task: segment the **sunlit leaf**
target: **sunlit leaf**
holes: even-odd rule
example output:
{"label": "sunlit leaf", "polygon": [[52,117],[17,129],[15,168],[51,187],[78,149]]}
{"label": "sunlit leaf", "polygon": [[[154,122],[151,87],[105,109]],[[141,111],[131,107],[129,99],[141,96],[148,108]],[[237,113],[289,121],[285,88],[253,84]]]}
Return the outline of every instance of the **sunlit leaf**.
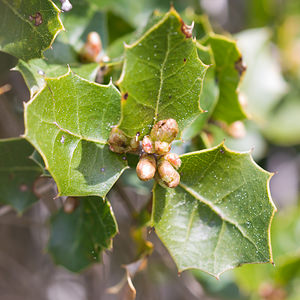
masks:
{"label": "sunlit leaf", "polygon": [[59,18],[59,9],[49,0],[42,1],[36,0],[25,1],[11,0],[0,0],[0,50],[8,53],[26,61],[33,58],[38,58],[43,56],[43,51],[51,46],[52,43],[57,34],[64,28]]}
{"label": "sunlit leaf", "polygon": [[187,32],[184,33],[182,20],[175,10],[171,9],[160,21],[153,26],[138,40],[130,46],[126,46],[125,53],[125,60],[122,74],[119,83],[122,94],[122,115],[120,127],[128,136],[135,136],[138,131],[142,136],[146,134],[151,130],[151,126],[159,120],[170,118],[175,118],[181,131],[188,126],[201,112],[199,105],[199,100],[204,76],[207,67],[198,58],[196,43]]}
{"label": "sunlit leaf", "polygon": [[[40,59],[33,59],[27,63],[21,60],[19,60],[18,64],[15,69],[21,72],[28,87],[30,91],[31,95],[33,95],[44,87],[46,83],[45,78],[53,78],[61,76],[67,73],[68,69],[67,64],[49,64],[46,60]],[[95,80],[97,72],[100,67],[98,63],[80,64],[76,63],[71,65],[73,72],[81,77],[91,81]]]}
{"label": "sunlit leaf", "polygon": [[158,235],[170,252],[180,271],[192,268],[200,269],[217,277],[225,271],[246,263],[264,263],[273,261],[270,246],[270,225],[275,209],[274,205],[271,199],[268,186],[271,174],[258,167],[253,161],[249,153],[238,153],[230,151],[221,144],[214,149],[185,154],[181,156],[182,164],[180,169],[181,181],[179,186],[174,189],[166,189],[156,184],[154,190],[154,198],[152,224],[155,228]]}
{"label": "sunlit leaf", "polygon": [[47,169],[56,181],[60,195],[84,196],[91,195],[105,196],[115,182],[126,168],[126,162],[118,155],[110,151],[107,142],[108,137],[112,126],[117,124],[120,116],[120,94],[112,84],[106,86],[95,84],[83,79],[71,72],[57,79],[46,79],[47,84],[42,91],[25,106],[25,121],[26,127],[25,136],[35,147],[44,159]]}
{"label": "sunlit leaf", "polygon": [[240,83],[241,77],[245,71],[245,67],[242,59],[242,55],[238,49],[235,41],[223,36],[214,34],[211,34],[206,42],[211,48],[213,53],[215,63],[216,73],[220,92],[219,99],[212,117],[215,119],[220,120],[230,123],[247,118],[247,117],[238,99],[238,88]]}

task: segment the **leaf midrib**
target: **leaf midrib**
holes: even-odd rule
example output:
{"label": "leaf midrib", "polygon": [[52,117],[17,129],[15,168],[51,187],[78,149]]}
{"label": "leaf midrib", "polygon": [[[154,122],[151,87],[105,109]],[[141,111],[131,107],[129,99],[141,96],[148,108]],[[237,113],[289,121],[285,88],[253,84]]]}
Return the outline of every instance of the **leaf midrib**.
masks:
{"label": "leaf midrib", "polygon": [[[261,251],[257,246],[253,240],[247,235],[237,222],[234,221],[229,218],[222,213],[219,208],[214,205],[208,200],[204,198],[198,193],[188,186],[181,182],[179,185],[182,188],[194,198],[198,200],[206,205],[217,215],[221,218],[221,220],[225,221],[235,227],[242,235],[245,238],[255,247],[257,251],[263,255],[263,257],[265,257],[265,254],[261,252]],[[267,258],[265,258],[265,259],[269,259]]]}
{"label": "leaf midrib", "polygon": [[38,118],[41,120],[39,121],[47,124],[56,126],[59,130],[72,136],[77,138],[81,140],[84,140],[89,142],[93,142],[104,145],[108,144],[107,140],[102,140],[90,138],[76,134],[67,129],[62,128],[56,121],[47,121],[42,119],[39,114],[37,114],[34,110],[30,111]]}
{"label": "leaf midrib", "polygon": [[163,88],[164,78],[163,80],[164,75],[164,71],[166,63],[167,62],[170,51],[170,32],[168,32],[167,39],[167,48],[164,60],[161,66],[160,73],[160,85],[157,98],[155,111],[154,120],[154,124],[157,122],[158,112],[161,95],[161,93]]}

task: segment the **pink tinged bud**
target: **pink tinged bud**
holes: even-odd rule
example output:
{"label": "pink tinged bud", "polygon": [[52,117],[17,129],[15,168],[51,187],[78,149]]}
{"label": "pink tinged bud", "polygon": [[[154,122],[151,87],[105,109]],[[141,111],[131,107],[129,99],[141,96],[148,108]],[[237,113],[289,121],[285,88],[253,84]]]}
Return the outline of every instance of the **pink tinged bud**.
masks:
{"label": "pink tinged bud", "polygon": [[138,164],[137,165],[136,169],[137,175],[138,176],[140,180],[145,181],[151,180],[154,176],[156,171],[156,162],[155,157],[151,156],[153,155],[143,154],[140,159]]}
{"label": "pink tinged bud", "polygon": [[145,152],[151,154],[149,153],[154,153],[154,146],[152,140],[151,140],[149,135],[148,135],[144,136],[144,137],[142,141],[142,147]]}
{"label": "pink tinged bud", "polygon": [[121,129],[120,131],[117,127],[113,127],[115,128],[112,128],[108,141],[110,150],[117,153],[123,153],[128,152],[129,148],[128,146],[129,143],[128,139]]}
{"label": "pink tinged bud", "polygon": [[171,145],[170,144],[166,142],[156,141],[155,144],[155,153],[161,155],[163,155],[169,152],[171,148]]}
{"label": "pink tinged bud", "polygon": [[168,161],[176,170],[180,168],[181,164],[181,160],[177,154],[173,153],[167,153],[164,157],[164,159]]}
{"label": "pink tinged bud", "polygon": [[150,138],[154,141],[160,141],[170,143],[175,139],[179,131],[178,125],[175,119],[168,119],[166,120],[162,120],[156,123],[153,127],[150,134]]}
{"label": "pink tinged bud", "polygon": [[79,202],[77,198],[73,197],[68,197],[64,203],[63,207],[64,211],[64,212],[69,214],[73,212],[74,212],[74,211],[79,204]]}
{"label": "pink tinged bud", "polygon": [[80,55],[82,60],[88,62],[99,62],[100,58],[100,54],[102,50],[102,46],[101,39],[98,33],[96,32],[90,32],[87,37],[87,40],[82,49]]}
{"label": "pink tinged bud", "polygon": [[171,164],[171,163],[164,159],[161,159],[158,164],[158,172],[161,179],[169,188],[174,188],[179,185],[180,180],[180,176],[179,174],[174,168]]}
{"label": "pink tinged bud", "polygon": [[243,122],[239,121],[236,121],[231,124],[226,128],[226,132],[232,137],[237,139],[245,137],[246,133],[246,130],[244,125]]}

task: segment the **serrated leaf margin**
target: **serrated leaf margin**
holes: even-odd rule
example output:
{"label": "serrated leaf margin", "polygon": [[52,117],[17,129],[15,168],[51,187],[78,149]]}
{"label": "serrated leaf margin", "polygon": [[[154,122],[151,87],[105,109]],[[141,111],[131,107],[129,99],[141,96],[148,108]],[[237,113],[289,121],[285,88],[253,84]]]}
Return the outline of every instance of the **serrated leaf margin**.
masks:
{"label": "serrated leaf margin", "polygon": [[[71,73],[75,74],[74,75],[82,80],[94,85],[107,88],[111,86],[117,90],[119,92],[118,90],[113,84],[111,79],[108,85],[104,85],[94,82],[88,80],[81,77],[75,73],[73,73],[69,65],[68,66],[68,71],[67,73],[55,78],[46,78],[45,76],[45,83],[44,87],[37,92],[28,102],[23,102],[24,108],[24,123],[25,131],[23,135],[21,135],[21,137],[26,139],[38,152],[42,157],[44,161],[45,165],[45,170],[47,170],[53,178],[56,184],[58,189],[58,193],[56,197],[65,196],[83,197],[85,196],[71,194],[73,195],[66,195],[61,193],[61,188],[55,176],[49,167],[49,164],[47,159],[43,152],[32,143],[28,137],[27,134],[28,129],[27,128],[27,107],[43,92],[46,87],[47,89],[47,79],[54,80],[58,80],[64,77],[66,77]],[[108,145],[108,141],[104,141],[96,140],[98,141],[90,140],[92,142],[96,142],[103,145]],[[129,168],[127,164],[120,172],[120,174],[118,178],[122,175],[125,170]],[[92,193],[87,196],[97,196],[103,198],[107,197],[106,196],[105,194],[103,197],[97,194],[92,194]]]}
{"label": "serrated leaf margin", "polygon": [[[268,243],[270,262],[243,263],[226,269],[216,274],[211,273],[205,270],[198,268],[193,268],[189,267],[185,268],[178,268],[178,271],[180,273],[187,270],[191,270],[195,269],[200,270],[214,277],[219,280],[221,275],[225,272],[234,269],[243,265],[252,264],[264,264],[269,263],[274,264],[271,241],[271,227],[274,216],[277,211],[277,209],[272,199],[270,188],[270,181],[275,173],[266,171],[255,162],[251,154],[252,150],[244,152],[240,152],[234,151],[225,146],[225,140],[218,145],[212,148],[182,154],[180,157],[188,156],[189,155],[203,153],[212,151],[218,149],[218,148],[223,149],[229,153],[236,155],[243,156],[247,156],[256,168],[269,176],[266,183],[267,187],[267,192],[269,203],[273,209],[268,226]],[[152,189],[152,199],[153,203],[150,224],[151,227],[155,228],[154,222],[155,202],[156,204],[155,193],[155,188],[158,184],[156,181]],[[164,244],[173,260],[176,264],[177,268],[178,267],[177,262],[174,257],[168,246]],[[161,241],[162,241],[158,232],[154,231]],[[207,206],[211,207],[210,205]]]}

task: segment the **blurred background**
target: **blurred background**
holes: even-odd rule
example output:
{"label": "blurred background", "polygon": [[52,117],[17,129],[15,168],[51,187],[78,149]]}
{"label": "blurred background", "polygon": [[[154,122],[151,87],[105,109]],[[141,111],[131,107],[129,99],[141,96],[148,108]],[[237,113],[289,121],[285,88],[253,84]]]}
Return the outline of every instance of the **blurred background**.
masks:
{"label": "blurred background", "polygon": [[[272,225],[272,242],[275,265],[249,265],[224,273],[219,281],[199,271],[186,271],[179,275],[173,261],[152,230],[143,233],[154,245],[154,252],[134,276],[133,281],[137,291],[137,299],[151,300],[162,299],[264,299],[269,300],[300,299],[300,222],[299,197],[300,153],[300,0],[174,0],[173,5],[184,17],[194,13],[207,15],[216,33],[231,34],[237,42],[248,68],[240,88],[240,95],[247,103],[247,109],[250,119],[244,122],[246,132],[241,138],[234,138],[220,130],[215,134],[217,142],[226,138],[226,143],[231,149],[245,151],[252,149],[255,161],[264,168],[275,173],[271,181],[271,193],[278,210]],[[59,266],[55,266],[45,250],[49,235],[48,217],[60,208],[64,199],[53,200],[56,194],[56,188],[52,179],[43,178],[37,188],[41,201],[35,204],[21,216],[8,206],[0,205],[0,300],[38,300],[131,299],[126,292],[126,284],[121,289],[119,284],[124,279],[125,269],[121,267],[136,260],[136,248],[139,242],[137,232],[141,231],[132,216],[132,210],[139,212],[150,200],[151,184],[140,184],[133,170],[128,170],[108,196],[113,206],[120,232],[115,238],[113,250],[103,254],[103,263],[95,265],[80,274],[74,274]],[[72,31],[60,34],[52,49],[47,50],[46,57],[55,57],[67,63],[72,60],[74,53],[81,48],[88,31],[95,30],[101,34],[104,51],[113,57],[117,45],[127,40],[132,32],[146,24],[148,16],[156,9],[167,11],[171,4],[166,0],[95,0],[95,6],[86,1],[73,0],[73,10],[62,14],[65,25],[71,24]],[[30,95],[20,71],[13,70],[17,63],[17,59],[0,51],[0,138],[16,137],[23,133],[23,102],[29,100]],[[65,47],[64,39],[68,39],[72,47]],[[72,18],[75,14],[76,25]]]}

